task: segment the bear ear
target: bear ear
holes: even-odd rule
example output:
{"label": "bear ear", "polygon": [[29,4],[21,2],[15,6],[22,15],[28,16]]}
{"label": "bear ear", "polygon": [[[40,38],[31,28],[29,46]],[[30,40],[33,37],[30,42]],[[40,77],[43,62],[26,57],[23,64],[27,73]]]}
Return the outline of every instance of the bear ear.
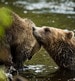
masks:
{"label": "bear ear", "polygon": [[74,32],[70,31],[69,31],[67,33],[66,31],[66,36],[68,39],[72,39],[70,38],[74,37]]}

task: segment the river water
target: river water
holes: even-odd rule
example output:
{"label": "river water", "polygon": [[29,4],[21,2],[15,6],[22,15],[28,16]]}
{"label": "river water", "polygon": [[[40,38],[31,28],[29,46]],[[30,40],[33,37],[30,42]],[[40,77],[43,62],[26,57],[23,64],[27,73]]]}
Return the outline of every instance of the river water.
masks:
{"label": "river water", "polygon": [[[24,18],[24,17],[29,18],[36,23],[37,26],[43,26],[43,25],[56,27],[59,28],[73,30],[75,29],[75,0],[0,0],[0,7],[8,7],[12,10],[19,14],[20,16]],[[37,54],[33,57],[31,61],[26,62],[26,63],[28,67],[29,68],[24,68],[24,70],[22,74],[21,75],[28,79],[30,81],[75,81],[75,73],[74,71],[62,70],[58,69],[58,67],[48,55],[46,51],[45,53],[45,50],[41,51],[40,50],[39,54]]]}

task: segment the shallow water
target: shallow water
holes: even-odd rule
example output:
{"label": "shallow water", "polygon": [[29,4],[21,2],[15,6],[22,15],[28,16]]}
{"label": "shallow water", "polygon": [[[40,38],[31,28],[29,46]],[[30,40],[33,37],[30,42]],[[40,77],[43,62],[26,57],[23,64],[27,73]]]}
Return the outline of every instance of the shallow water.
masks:
{"label": "shallow water", "polygon": [[58,67],[49,66],[41,65],[29,65],[28,68],[24,68],[23,70],[24,70],[21,75],[26,78],[30,81],[75,81],[75,71],[71,71],[67,70],[58,69]]}
{"label": "shallow water", "polygon": [[[19,14],[22,18],[23,17],[29,18],[34,21],[34,24],[35,22],[37,26],[41,26],[45,25],[50,26],[61,28],[64,29],[62,28],[73,30],[75,29],[75,0],[0,0],[0,7],[8,7],[12,10]],[[33,56],[33,57],[30,61],[26,61],[25,64],[27,64],[28,68],[24,68],[23,70],[23,74],[22,72],[21,75],[28,79],[30,81],[75,81],[75,72],[73,71],[64,70],[60,70],[57,66],[49,56],[45,50],[44,49],[40,51],[40,52]]]}
{"label": "shallow water", "polygon": [[[69,14],[67,13],[71,14],[75,14],[75,1],[73,0],[10,0],[12,1],[8,0],[2,0],[0,1],[6,5],[11,4],[14,6],[22,8],[25,10],[31,10],[33,13],[50,13],[50,12],[54,13],[58,13]],[[23,11],[25,12],[27,11]]]}

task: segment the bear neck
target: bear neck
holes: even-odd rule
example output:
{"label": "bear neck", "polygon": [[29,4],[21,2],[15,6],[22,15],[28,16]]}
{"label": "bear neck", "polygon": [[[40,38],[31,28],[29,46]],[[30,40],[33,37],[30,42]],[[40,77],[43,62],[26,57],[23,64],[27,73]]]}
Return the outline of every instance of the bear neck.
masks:
{"label": "bear neck", "polygon": [[75,46],[70,43],[63,41],[58,41],[56,42],[51,44],[47,44],[49,45],[44,47],[46,49],[50,56],[51,56],[58,66],[63,67],[68,67],[72,65],[73,66],[74,65],[75,67]]}

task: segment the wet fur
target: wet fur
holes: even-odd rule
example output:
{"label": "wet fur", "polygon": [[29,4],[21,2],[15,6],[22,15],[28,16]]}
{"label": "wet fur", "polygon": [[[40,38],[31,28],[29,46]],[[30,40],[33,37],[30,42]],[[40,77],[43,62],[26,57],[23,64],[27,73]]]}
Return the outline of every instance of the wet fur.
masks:
{"label": "wet fur", "polygon": [[[72,70],[75,70],[75,40],[74,33],[70,31],[65,32],[64,30],[56,28],[50,28],[46,27],[46,26],[42,28],[39,28],[39,30],[36,28],[35,27],[34,34],[34,35],[38,42],[42,42],[41,43],[45,49],[46,49],[49,54],[60,68]],[[48,30],[48,28],[50,30],[49,32]],[[47,28],[47,31],[45,29]]]}
{"label": "wet fur", "polygon": [[[17,68],[17,69],[22,67],[23,66],[23,62],[27,59],[31,59],[35,52],[37,52],[40,48],[40,46],[34,37],[32,33],[32,27],[36,25],[30,20],[25,18],[26,19],[24,19],[20,17],[15,13],[11,11],[11,13],[10,13],[12,17],[12,23],[11,27],[10,27],[5,31],[6,35],[5,33],[5,39],[3,40],[7,40],[7,43],[6,43],[9,47],[10,48],[6,48],[7,52],[9,52],[11,53],[4,55],[8,58],[10,55],[11,57],[11,61],[9,61],[9,64],[12,64],[10,62],[12,61],[15,68]],[[5,58],[6,59],[2,59],[2,61],[5,60],[6,62],[7,59]],[[2,58],[5,56],[0,57]],[[3,47],[5,47],[4,45]]]}

